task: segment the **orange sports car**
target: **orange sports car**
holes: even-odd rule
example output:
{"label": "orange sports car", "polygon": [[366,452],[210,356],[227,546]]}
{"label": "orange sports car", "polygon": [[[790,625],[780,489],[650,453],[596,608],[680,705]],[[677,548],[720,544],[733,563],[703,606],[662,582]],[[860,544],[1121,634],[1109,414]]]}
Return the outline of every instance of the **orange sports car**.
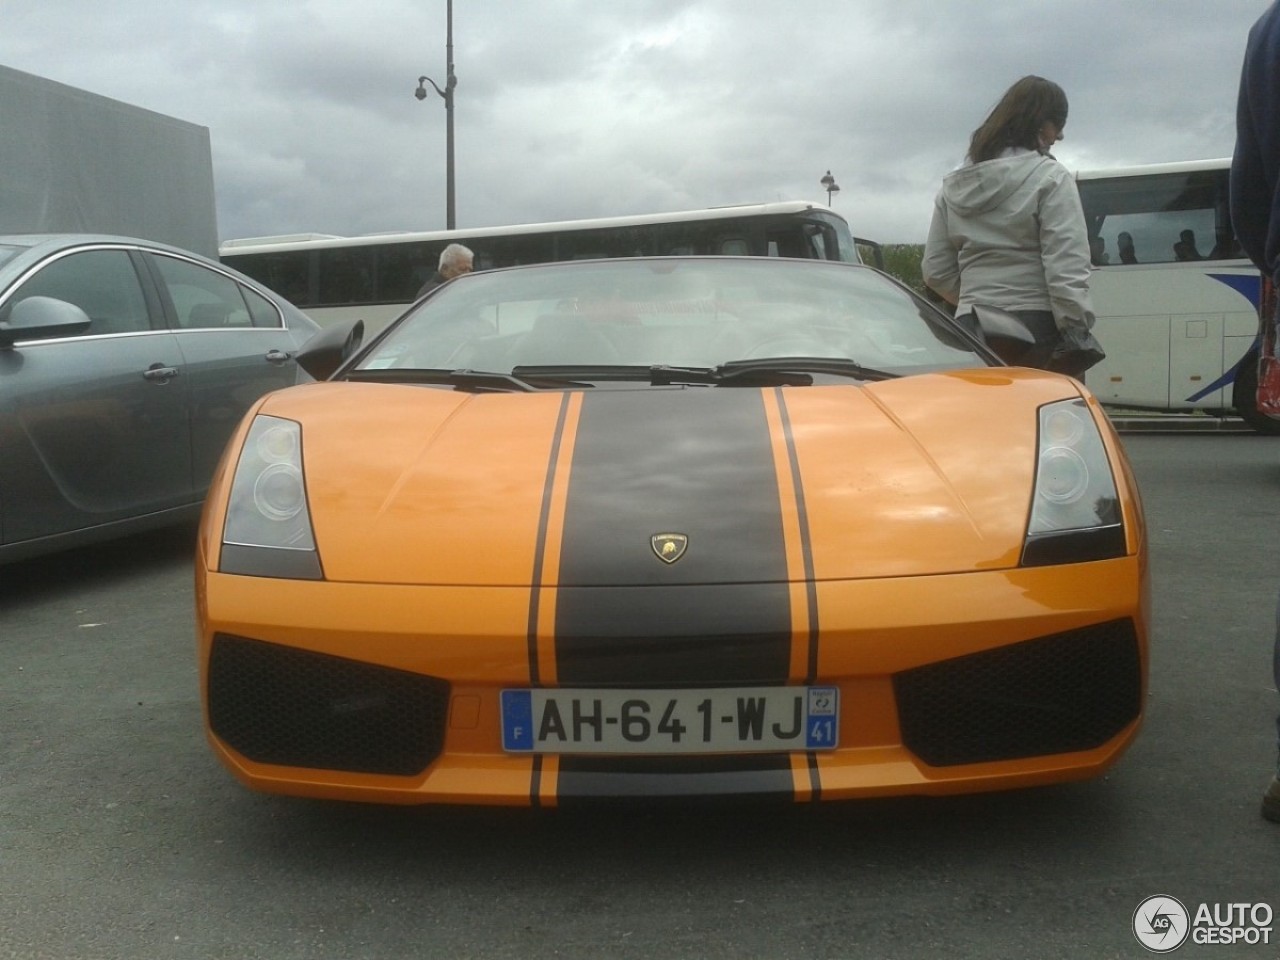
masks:
{"label": "orange sports car", "polygon": [[1078,379],[1004,364],[1026,346],[1027,333],[1007,313],[980,311],[981,337],[884,275],[861,265],[762,258],[684,257],[560,263],[468,274],[439,288],[366,344],[358,321],[324,329],[297,358],[318,381],[266,395],[241,422],[216,473],[201,524],[196,567],[200,676],[208,737],[218,758],[248,787],[279,793],[380,802],[557,805],[597,798],[748,796],[804,801],[1004,789],[1091,777],[1107,769],[1133,741],[1142,719],[1147,672],[1149,593],[1143,513],[1132,473],[1106,415]]}

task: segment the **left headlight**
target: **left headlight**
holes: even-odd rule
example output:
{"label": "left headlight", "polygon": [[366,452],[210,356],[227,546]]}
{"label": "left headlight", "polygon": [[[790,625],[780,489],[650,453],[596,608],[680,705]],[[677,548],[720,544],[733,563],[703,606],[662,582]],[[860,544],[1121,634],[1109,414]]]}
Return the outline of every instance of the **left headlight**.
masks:
{"label": "left headlight", "polygon": [[1039,409],[1038,464],[1022,564],[1028,566],[1080,562],[1125,556],[1125,535],[1114,477],[1098,428],[1084,400],[1076,399],[1047,404]]}
{"label": "left headlight", "polygon": [[242,447],[229,494],[219,569],[225,573],[298,579],[322,579],[322,572],[312,528],[303,470],[301,426],[294,421],[264,415],[256,416]]}

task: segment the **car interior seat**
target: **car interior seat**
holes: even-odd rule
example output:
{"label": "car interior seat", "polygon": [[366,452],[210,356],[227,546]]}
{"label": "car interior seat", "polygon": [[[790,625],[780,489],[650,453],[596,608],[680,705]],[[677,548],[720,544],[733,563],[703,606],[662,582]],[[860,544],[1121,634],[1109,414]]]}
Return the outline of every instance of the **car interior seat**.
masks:
{"label": "car interior seat", "polygon": [[227,325],[231,310],[228,305],[220,302],[207,302],[197,304],[192,307],[185,327],[193,328],[223,327]]}
{"label": "car interior seat", "polygon": [[518,365],[609,365],[619,363],[618,351],[608,336],[588,319],[575,314],[555,313],[538,317],[515,351]]}

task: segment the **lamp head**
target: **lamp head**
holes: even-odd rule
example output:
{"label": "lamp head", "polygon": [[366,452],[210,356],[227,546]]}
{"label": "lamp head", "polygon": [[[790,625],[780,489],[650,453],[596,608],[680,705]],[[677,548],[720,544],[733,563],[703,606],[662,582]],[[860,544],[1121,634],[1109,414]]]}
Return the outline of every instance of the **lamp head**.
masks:
{"label": "lamp head", "polygon": [[414,95],[419,101],[426,99],[427,93],[424,83],[426,79],[425,77],[420,77],[417,89],[415,90]]}

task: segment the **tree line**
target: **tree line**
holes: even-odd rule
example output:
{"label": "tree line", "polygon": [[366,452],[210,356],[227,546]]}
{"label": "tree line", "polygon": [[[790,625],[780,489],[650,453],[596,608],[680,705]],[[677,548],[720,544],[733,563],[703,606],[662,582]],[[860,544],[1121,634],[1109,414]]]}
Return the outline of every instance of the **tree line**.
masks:
{"label": "tree line", "polygon": [[924,244],[883,244],[884,271],[923,296],[930,296],[923,282],[921,268]]}

